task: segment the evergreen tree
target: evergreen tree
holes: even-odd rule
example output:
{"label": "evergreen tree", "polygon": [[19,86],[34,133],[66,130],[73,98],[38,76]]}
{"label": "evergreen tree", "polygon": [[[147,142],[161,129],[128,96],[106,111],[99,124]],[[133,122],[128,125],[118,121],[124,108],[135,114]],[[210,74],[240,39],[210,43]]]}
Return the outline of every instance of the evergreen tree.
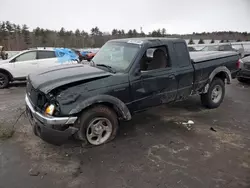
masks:
{"label": "evergreen tree", "polygon": [[195,44],[192,38],[191,38],[188,43],[190,45],[191,45]]}
{"label": "evergreen tree", "polygon": [[0,29],[0,40],[3,41],[7,40],[8,33],[6,27],[6,23],[4,22],[2,22]]}
{"label": "evergreen tree", "polygon": [[202,39],[201,38],[198,42],[198,44],[204,44],[204,40]]}
{"label": "evergreen tree", "polygon": [[133,37],[133,31],[130,29],[127,34],[129,38],[130,36],[130,38]]}
{"label": "evergreen tree", "polygon": [[24,40],[24,41],[26,45],[26,47],[29,47],[30,43],[31,45],[30,33],[26,24],[25,23],[22,27],[22,33]]}
{"label": "evergreen tree", "polygon": [[166,29],[164,28],[162,28],[161,33],[163,37],[166,35]]}
{"label": "evergreen tree", "polygon": [[136,29],[133,29],[132,34],[133,32],[133,37],[137,37],[138,33],[137,33]]}
{"label": "evergreen tree", "polygon": [[118,30],[117,29],[113,29],[112,31],[112,35],[115,36],[118,34]]}

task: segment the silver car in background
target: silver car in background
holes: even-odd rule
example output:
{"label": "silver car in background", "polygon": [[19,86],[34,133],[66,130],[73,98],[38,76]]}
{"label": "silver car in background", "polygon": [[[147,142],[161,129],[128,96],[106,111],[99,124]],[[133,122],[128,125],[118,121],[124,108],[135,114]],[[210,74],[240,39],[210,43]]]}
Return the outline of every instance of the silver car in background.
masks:
{"label": "silver car in background", "polygon": [[240,70],[237,76],[238,81],[243,82],[245,82],[250,81],[250,56],[248,56],[241,59],[241,61]]}

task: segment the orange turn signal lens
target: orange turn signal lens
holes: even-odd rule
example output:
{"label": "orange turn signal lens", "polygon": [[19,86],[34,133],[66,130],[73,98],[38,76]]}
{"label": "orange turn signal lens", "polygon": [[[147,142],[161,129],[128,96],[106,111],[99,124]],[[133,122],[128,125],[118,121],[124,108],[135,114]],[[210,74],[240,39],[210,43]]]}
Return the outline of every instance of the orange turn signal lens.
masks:
{"label": "orange turn signal lens", "polygon": [[55,109],[55,105],[52,104],[48,106],[47,107],[45,111],[45,114],[52,115],[53,115]]}

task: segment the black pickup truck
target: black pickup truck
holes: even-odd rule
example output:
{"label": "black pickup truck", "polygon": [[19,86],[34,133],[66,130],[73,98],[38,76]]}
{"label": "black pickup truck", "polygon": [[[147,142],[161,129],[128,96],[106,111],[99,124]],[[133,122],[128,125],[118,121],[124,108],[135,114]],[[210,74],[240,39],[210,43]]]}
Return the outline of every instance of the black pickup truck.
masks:
{"label": "black pickup truck", "polygon": [[132,38],[128,39],[120,39],[108,41],[98,52],[90,64],[64,65],[56,66],[47,70],[36,74],[32,74],[28,76],[26,95],[26,111],[35,134],[50,143],[58,145],[63,144],[68,138],[73,136],[82,141],[94,145],[101,145],[111,140],[116,136],[119,123],[120,120],[130,120],[133,114],[154,106],[167,103],[183,100],[190,96],[196,94],[200,95],[202,104],[208,108],[217,108],[223,100],[225,93],[225,84],[230,83],[232,78],[235,78],[239,68],[239,55],[235,52],[189,52],[185,41],[181,39],[153,38]]}

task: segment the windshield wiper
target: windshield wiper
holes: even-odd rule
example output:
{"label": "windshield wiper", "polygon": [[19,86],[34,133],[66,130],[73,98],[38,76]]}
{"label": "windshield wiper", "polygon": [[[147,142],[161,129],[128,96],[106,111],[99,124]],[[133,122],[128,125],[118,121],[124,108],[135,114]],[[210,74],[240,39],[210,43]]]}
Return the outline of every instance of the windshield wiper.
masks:
{"label": "windshield wiper", "polygon": [[111,73],[116,73],[116,71],[110,66],[103,64],[96,64],[96,66],[99,66],[107,68]]}

